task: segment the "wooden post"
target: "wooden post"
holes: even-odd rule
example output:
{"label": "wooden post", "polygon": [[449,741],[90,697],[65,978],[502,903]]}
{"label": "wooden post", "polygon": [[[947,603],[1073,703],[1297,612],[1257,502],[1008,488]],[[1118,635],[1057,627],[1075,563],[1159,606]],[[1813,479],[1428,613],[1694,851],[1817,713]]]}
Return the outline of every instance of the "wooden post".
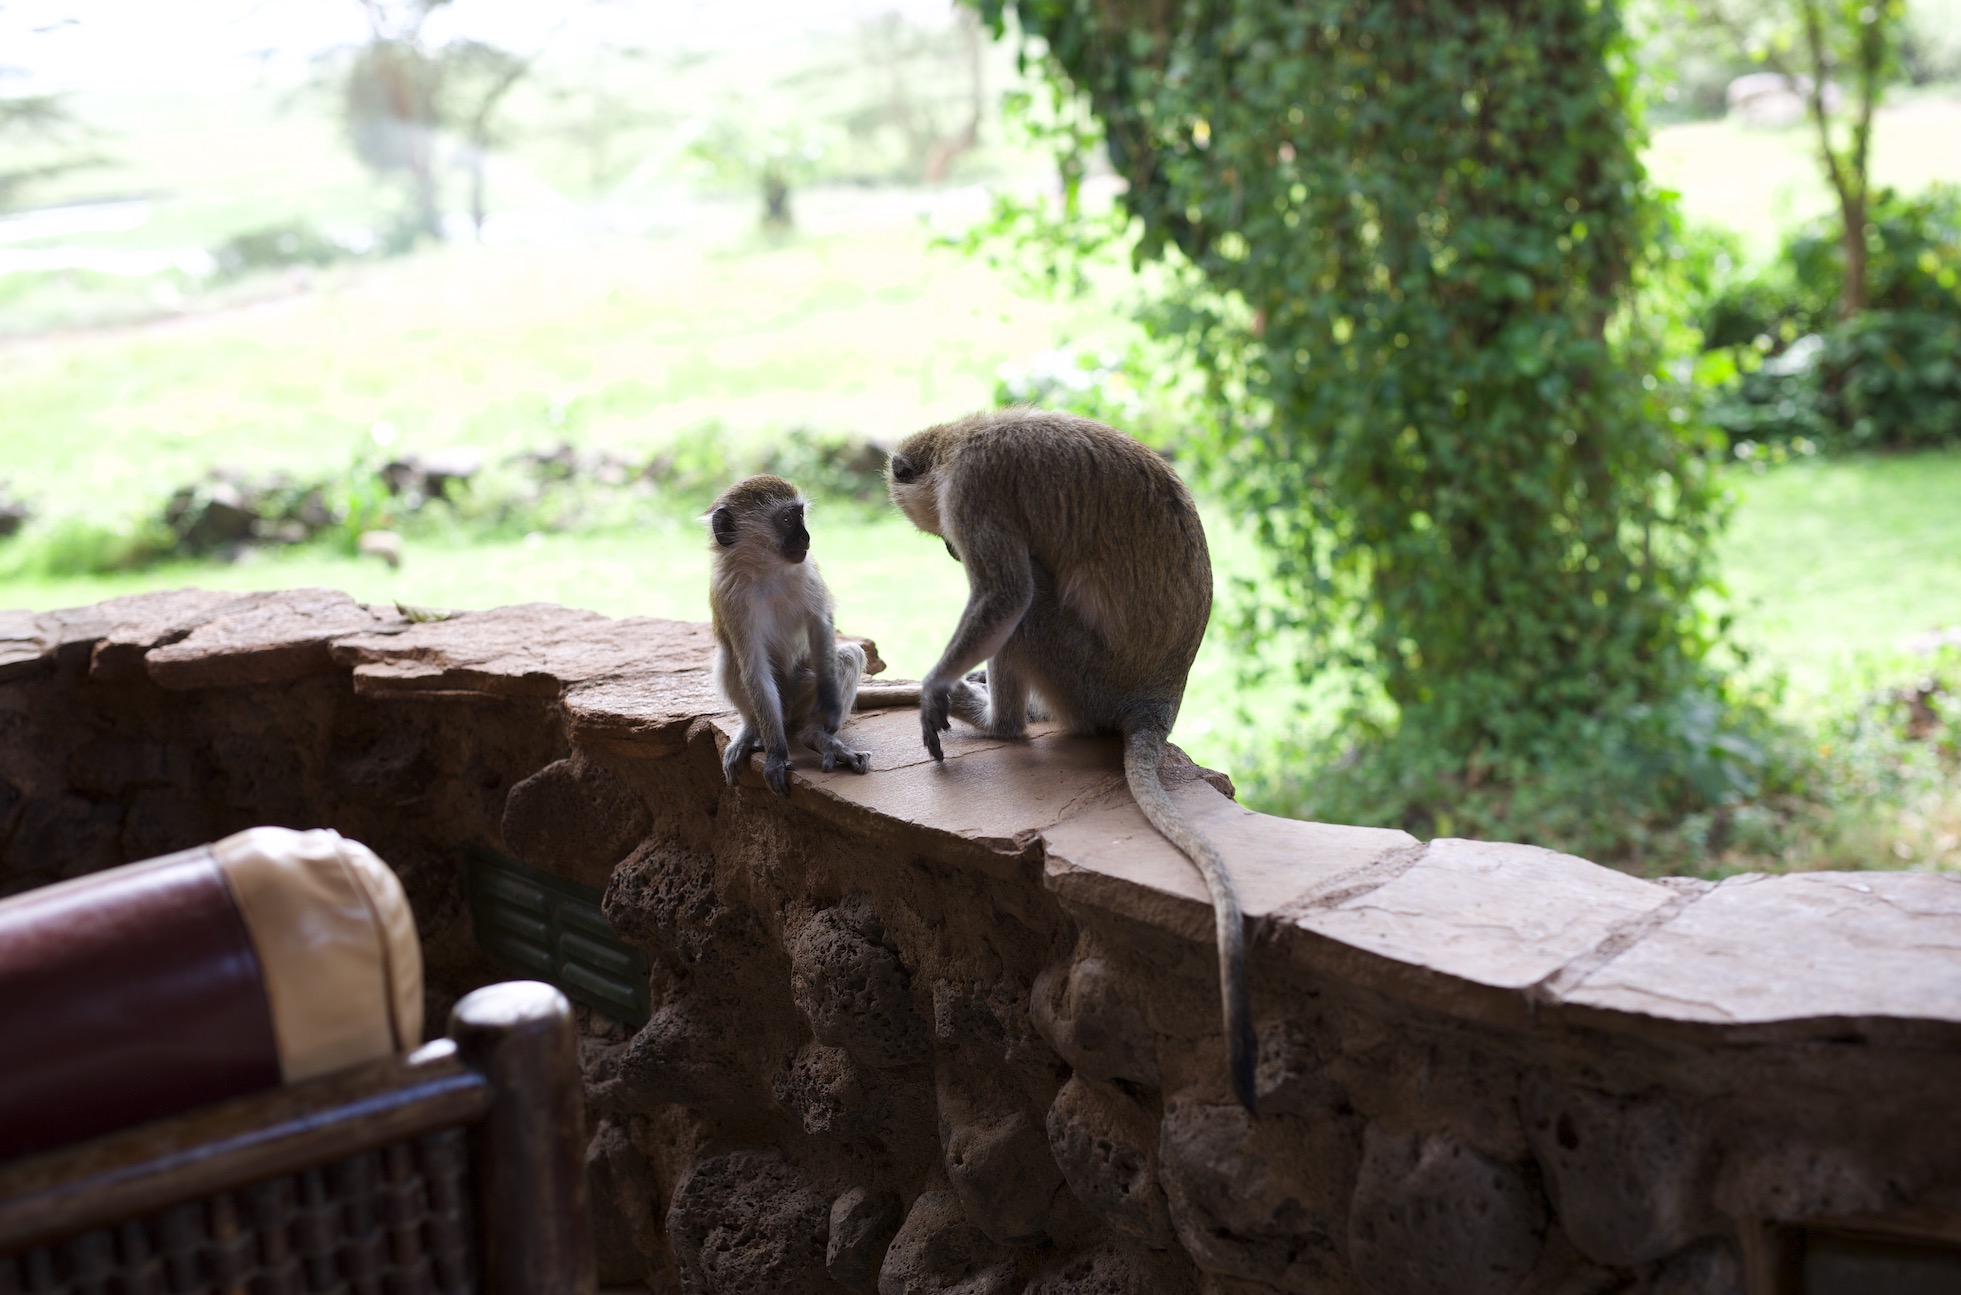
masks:
{"label": "wooden post", "polygon": [[455,1004],[448,1030],[464,1059],[490,1081],[494,1094],[489,1116],[472,1131],[473,1171],[477,1181],[478,1226],[484,1295],[592,1295],[595,1281],[588,1220],[582,1087],[577,1064],[576,1031],[569,1003],[556,988],[540,982],[519,980],[478,989]]}

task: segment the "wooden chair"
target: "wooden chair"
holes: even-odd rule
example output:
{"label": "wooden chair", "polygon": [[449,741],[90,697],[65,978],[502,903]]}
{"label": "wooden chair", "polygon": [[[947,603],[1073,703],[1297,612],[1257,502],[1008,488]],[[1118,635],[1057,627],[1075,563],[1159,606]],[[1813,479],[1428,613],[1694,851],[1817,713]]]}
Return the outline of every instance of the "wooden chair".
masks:
{"label": "wooden chair", "polygon": [[[281,1083],[0,1164],[0,1294],[121,1295],[449,1295],[590,1295],[594,1282],[587,1218],[582,1099],[571,1008],[559,990],[539,982],[512,982],[479,989],[455,1005],[445,1040],[296,1082]],[[32,1055],[4,1055],[0,1069],[34,1065]],[[142,1087],[147,1075],[131,1072],[126,1083]]]}

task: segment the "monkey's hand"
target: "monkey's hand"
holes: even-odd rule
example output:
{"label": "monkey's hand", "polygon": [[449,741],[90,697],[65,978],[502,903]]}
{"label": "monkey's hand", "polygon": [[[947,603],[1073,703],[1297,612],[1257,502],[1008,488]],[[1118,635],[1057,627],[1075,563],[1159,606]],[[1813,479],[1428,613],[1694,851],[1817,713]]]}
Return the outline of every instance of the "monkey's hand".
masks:
{"label": "monkey's hand", "polygon": [[764,779],[769,788],[781,797],[787,798],[789,794],[788,772],[789,764],[789,753],[787,747],[780,749],[771,749],[765,754],[764,769]]}
{"label": "monkey's hand", "polygon": [[937,761],[945,759],[939,734],[951,728],[950,714],[953,685],[928,681],[921,689],[920,710],[923,742],[932,758]]}

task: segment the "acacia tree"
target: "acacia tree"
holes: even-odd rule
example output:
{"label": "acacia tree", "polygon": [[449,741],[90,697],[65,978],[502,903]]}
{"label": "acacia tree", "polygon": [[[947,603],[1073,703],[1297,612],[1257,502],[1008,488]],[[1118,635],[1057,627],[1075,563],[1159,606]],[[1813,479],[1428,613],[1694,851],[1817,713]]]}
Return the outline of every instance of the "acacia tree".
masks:
{"label": "acacia tree", "polygon": [[1209,380],[1211,426],[1183,448],[1231,502],[1255,518],[1274,570],[1255,625],[1305,634],[1305,673],[1344,659],[1365,668],[1391,706],[1386,724],[1357,708],[1346,731],[1374,778],[1371,803],[1302,807],[1430,827],[1463,790],[1507,779],[1516,787],[1583,757],[1597,768],[1613,746],[1718,742],[1715,731],[1671,720],[1708,681],[1693,596],[1702,585],[1713,498],[1690,434],[1668,415],[1630,301],[1650,222],[1628,100],[1631,75],[1614,6],[1591,0],[1547,0],[1529,7],[1365,0],[975,0],[998,34],[1011,14],[1066,96],[1081,95],[1100,125],[1141,259],[1163,262],[1176,285],[1153,317]]}
{"label": "acacia tree", "polygon": [[[345,119],[356,155],[377,174],[405,174],[414,197],[417,232],[432,238],[443,237],[439,147],[445,133],[453,138],[453,156],[469,178],[469,208],[475,232],[481,237],[486,211],[485,172],[489,149],[498,141],[499,113],[509,94],[533,69],[550,38],[524,54],[472,37],[435,41],[427,36],[430,19],[454,0],[360,0],[370,28],[370,41],[355,54],[344,85]],[[554,35],[566,24],[563,18],[550,34]]]}
{"label": "acacia tree", "polygon": [[[1866,245],[1871,196],[1869,167],[1872,121],[1882,87],[1897,68],[1904,15],[1903,0],[1703,0],[1685,9],[1728,37],[1744,54],[1774,71],[1803,96],[1820,163],[1839,205],[1843,259],[1840,313],[1848,320],[1866,310],[1869,300]],[[1831,109],[1834,87],[1849,78],[1852,88],[1850,119],[1841,120]]]}

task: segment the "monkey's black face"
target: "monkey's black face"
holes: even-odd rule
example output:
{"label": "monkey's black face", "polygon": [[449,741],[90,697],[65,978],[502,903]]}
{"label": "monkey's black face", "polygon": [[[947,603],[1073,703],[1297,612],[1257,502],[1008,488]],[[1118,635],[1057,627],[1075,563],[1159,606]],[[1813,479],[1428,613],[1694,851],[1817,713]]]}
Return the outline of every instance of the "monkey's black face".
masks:
{"label": "monkey's black face", "polygon": [[809,551],[810,537],[805,525],[803,508],[800,504],[786,507],[778,513],[775,520],[779,537],[778,550],[785,559],[794,564],[803,562]]}
{"label": "monkey's black face", "polygon": [[890,458],[888,467],[892,481],[902,484],[909,484],[915,481],[920,473],[918,467],[903,454],[895,453]]}

